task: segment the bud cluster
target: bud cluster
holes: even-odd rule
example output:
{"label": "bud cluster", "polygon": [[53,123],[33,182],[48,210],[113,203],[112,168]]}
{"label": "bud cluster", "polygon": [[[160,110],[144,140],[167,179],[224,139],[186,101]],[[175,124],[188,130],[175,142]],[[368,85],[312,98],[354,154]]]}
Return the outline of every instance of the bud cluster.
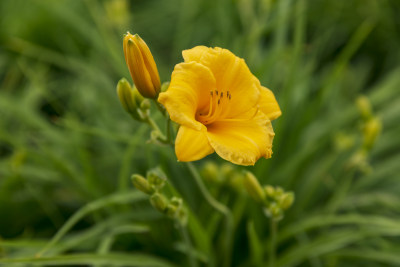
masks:
{"label": "bud cluster", "polygon": [[153,207],[160,212],[177,221],[182,225],[187,225],[187,212],[183,204],[182,199],[175,196],[168,198],[165,194],[161,192],[164,187],[166,183],[166,175],[158,168],[156,168],[151,170],[147,173],[146,178],[140,175],[136,174],[132,175],[132,183],[137,189],[150,196],[150,202]]}
{"label": "bud cluster", "polygon": [[359,96],[356,101],[356,106],[358,107],[361,117],[361,124],[362,142],[361,146],[354,154],[351,158],[349,162],[348,167],[355,167],[365,173],[371,172],[371,167],[368,162],[368,155],[374,146],[382,130],[382,122],[378,117],[374,115],[369,99],[365,96]]}
{"label": "bud cluster", "polygon": [[215,163],[211,161],[207,161],[203,166],[201,170],[201,174],[203,178],[214,184],[221,186],[228,186],[238,192],[244,192],[242,183],[243,179],[243,172],[239,170],[229,163],[225,163],[219,166]]}
{"label": "bud cluster", "polygon": [[244,177],[244,186],[248,194],[257,202],[263,205],[264,211],[267,216],[276,221],[278,221],[282,219],[284,215],[284,211],[290,208],[294,201],[294,192],[286,192],[280,187],[274,187],[270,185],[267,185],[263,187],[260,185],[256,177],[250,172],[246,171]]}

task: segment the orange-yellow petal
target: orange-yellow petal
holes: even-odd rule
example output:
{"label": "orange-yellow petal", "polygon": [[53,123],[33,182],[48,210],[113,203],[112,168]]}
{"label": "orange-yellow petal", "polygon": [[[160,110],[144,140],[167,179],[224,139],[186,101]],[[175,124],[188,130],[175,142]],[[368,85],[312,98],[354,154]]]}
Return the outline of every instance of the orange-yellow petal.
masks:
{"label": "orange-yellow petal", "polygon": [[210,96],[210,91],[216,88],[215,80],[211,72],[207,67],[195,62],[190,62],[188,63],[181,63],[176,65],[171,77],[171,81],[168,90],[160,94],[158,100],[160,103],[164,105],[170,115],[171,119],[181,125],[184,125],[200,131],[206,127],[195,119],[195,115],[197,111],[202,112],[206,112],[208,108]]}
{"label": "orange-yellow petal", "polygon": [[214,152],[214,149],[210,145],[207,137],[205,133],[205,129],[202,131],[198,131],[191,128],[185,126],[181,126],[178,132],[175,143],[175,152],[177,157],[179,161],[195,161],[200,159]]}
{"label": "orange-yellow petal", "polygon": [[272,144],[274,133],[269,119],[259,110],[256,115],[252,119],[246,120],[226,120],[218,121],[207,126],[207,135],[211,145],[219,156],[233,163],[241,165],[254,165],[257,160],[262,157],[271,158],[272,150]]}
{"label": "orange-yellow petal", "polygon": [[235,117],[253,108],[258,103],[260,95],[259,83],[258,79],[253,76],[244,60],[236,56],[228,50],[216,47],[217,48],[209,48],[200,46],[183,52],[185,60],[196,61],[210,69],[216,81],[216,88],[219,92],[223,92],[224,96],[230,95],[229,105],[224,108],[224,113],[220,116],[228,118]]}
{"label": "orange-yellow petal", "polygon": [[259,107],[262,112],[267,115],[267,116],[270,120],[274,120],[279,117],[282,113],[273,93],[271,90],[265,87],[261,86],[261,95],[259,103]]}

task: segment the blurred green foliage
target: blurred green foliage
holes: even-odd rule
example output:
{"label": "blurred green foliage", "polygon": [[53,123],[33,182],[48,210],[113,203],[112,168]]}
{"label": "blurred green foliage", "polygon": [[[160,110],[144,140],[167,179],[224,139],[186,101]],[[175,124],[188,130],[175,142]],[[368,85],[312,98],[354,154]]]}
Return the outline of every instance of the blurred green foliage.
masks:
{"label": "blurred green foliage", "polygon": [[[148,169],[159,166],[167,173],[169,181],[189,206],[189,233],[197,250],[193,252],[202,266],[208,263],[220,266],[222,219],[203,199],[187,168],[176,161],[172,149],[145,143],[149,136],[149,128],[130,119],[119,104],[115,89],[118,79],[129,76],[122,52],[122,35],[127,31],[140,34],[152,50],[163,81],[167,81],[175,64],[182,61],[181,50],[200,45],[224,47],[243,57],[262,83],[275,92],[284,114],[274,123],[275,135],[273,159],[259,161],[255,167],[246,168],[256,174],[261,184],[280,186],[295,193],[296,201],[279,224],[276,266],[397,266],[400,262],[400,123],[400,2],[396,0],[335,1],[309,0],[133,0],[76,1],[58,0],[1,0],[0,8],[0,266],[11,266],[13,259],[17,266],[71,265],[122,266],[187,266],[187,250],[172,222],[153,209],[145,196],[132,188],[129,177],[133,173],[145,174]],[[207,186],[215,197],[231,208],[234,218],[233,266],[264,266],[268,259],[270,229],[261,207],[243,193],[230,177],[237,178],[232,173],[223,179],[206,179]],[[357,108],[356,99],[365,94],[372,107],[373,115],[383,126],[377,140],[367,150],[362,146],[368,122]],[[47,245],[46,257],[34,258]],[[225,163],[214,155],[207,157],[220,164]],[[194,164],[198,167],[206,166],[204,160]],[[223,165],[218,173],[231,168]]]}

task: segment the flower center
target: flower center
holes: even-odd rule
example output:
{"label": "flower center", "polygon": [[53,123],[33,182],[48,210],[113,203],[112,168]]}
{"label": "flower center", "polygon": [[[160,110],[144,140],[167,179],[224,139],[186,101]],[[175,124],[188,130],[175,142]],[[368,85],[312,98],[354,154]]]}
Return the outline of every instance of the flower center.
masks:
{"label": "flower center", "polygon": [[217,90],[213,90],[215,91],[210,91],[210,100],[208,114],[197,113],[196,116],[196,120],[200,122],[205,125],[211,124],[212,123],[216,121],[217,119],[222,118],[226,115],[227,108],[227,104],[231,101],[232,96],[229,91],[224,92],[220,92]]}

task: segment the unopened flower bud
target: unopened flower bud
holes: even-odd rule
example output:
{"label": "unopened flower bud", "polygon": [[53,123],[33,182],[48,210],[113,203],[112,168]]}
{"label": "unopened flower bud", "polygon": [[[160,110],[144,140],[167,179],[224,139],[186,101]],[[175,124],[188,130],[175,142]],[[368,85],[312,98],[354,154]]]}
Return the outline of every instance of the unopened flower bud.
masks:
{"label": "unopened flower bud", "polygon": [[280,207],[284,210],[290,208],[294,201],[294,194],[292,192],[288,192],[283,194],[280,199]]}
{"label": "unopened flower bud", "polygon": [[178,215],[177,214],[179,221],[181,224],[182,225],[186,225],[188,220],[188,216],[186,210],[183,208],[181,208],[180,210],[179,208]]}
{"label": "unopened flower bud", "polygon": [[160,168],[154,168],[147,173],[147,179],[150,185],[157,190],[161,189],[165,184],[166,179],[167,180],[166,176]]}
{"label": "unopened flower bud", "polygon": [[170,83],[169,81],[165,82],[164,82],[161,87],[161,92],[163,92],[167,91],[168,87],[169,87]]}
{"label": "unopened flower bud", "polygon": [[174,205],[168,204],[166,208],[166,211],[165,211],[168,217],[173,218],[175,218],[177,216],[177,212],[178,210],[176,206]]}
{"label": "unopened flower bud", "polygon": [[222,163],[221,169],[221,173],[223,177],[224,175],[224,178],[230,178],[231,174],[232,175],[234,171],[234,166],[233,168],[232,164],[228,163],[224,163],[223,165]]}
{"label": "unopened flower bud", "polygon": [[271,203],[268,207],[264,209],[264,211],[266,214],[268,216],[277,221],[283,218],[283,214],[282,209],[276,204],[278,203]]}
{"label": "unopened flower bud", "polygon": [[144,99],[141,103],[140,105],[140,109],[144,111],[149,110],[151,106],[150,101],[148,99]]}
{"label": "unopened flower bud", "polygon": [[150,202],[152,206],[158,210],[158,211],[163,212],[166,210],[167,205],[167,201],[164,196],[158,193],[154,193],[150,198]]}
{"label": "unopened flower bud", "polygon": [[362,95],[356,99],[356,104],[363,118],[366,119],[370,118],[372,114],[372,111],[369,99],[366,96]]}
{"label": "unopened flower bud", "polygon": [[124,109],[129,113],[136,119],[140,120],[140,117],[137,110],[138,106],[134,95],[134,91],[128,81],[124,78],[123,78],[118,82],[117,87],[117,94],[121,104]]}
{"label": "unopened flower bud", "polygon": [[203,177],[208,180],[214,182],[218,180],[218,176],[219,172],[218,166],[213,162],[211,161],[207,161],[204,165],[201,171],[202,177]]}
{"label": "unopened flower bud", "polygon": [[267,196],[271,198],[274,198],[275,196],[275,189],[274,187],[270,185],[266,185],[265,187],[264,185],[264,191]]}
{"label": "unopened flower bud", "polygon": [[377,138],[380,133],[382,128],[382,124],[380,120],[378,118],[374,117],[369,120],[368,120],[364,126],[363,132],[364,134],[364,141],[363,145],[365,149],[370,150],[373,146]]}
{"label": "unopened flower bud", "polygon": [[245,173],[244,180],[244,185],[248,193],[255,201],[260,202],[264,201],[265,197],[265,193],[262,189],[262,188],[257,179],[251,172],[246,171]]}
{"label": "unopened flower bud", "polygon": [[151,187],[149,183],[143,176],[137,174],[133,174],[131,178],[133,185],[139,190],[146,194],[153,194],[154,192],[153,188]]}
{"label": "unopened flower bud", "polygon": [[283,188],[282,188],[278,186],[276,186],[275,189],[275,195],[274,193],[275,198],[277,198],[281,197],[284,193],[284,192]]}
{"label": "unopened flower bud", "polygon": [[137,34],[133,35],[128,32],[125,36],[123,42],[123,46],[125,58],[126,62],[135,85],[140,93],[145,97],[156,99],[161,89],[161,85],[157,67],[151,52],[147,45]]}

